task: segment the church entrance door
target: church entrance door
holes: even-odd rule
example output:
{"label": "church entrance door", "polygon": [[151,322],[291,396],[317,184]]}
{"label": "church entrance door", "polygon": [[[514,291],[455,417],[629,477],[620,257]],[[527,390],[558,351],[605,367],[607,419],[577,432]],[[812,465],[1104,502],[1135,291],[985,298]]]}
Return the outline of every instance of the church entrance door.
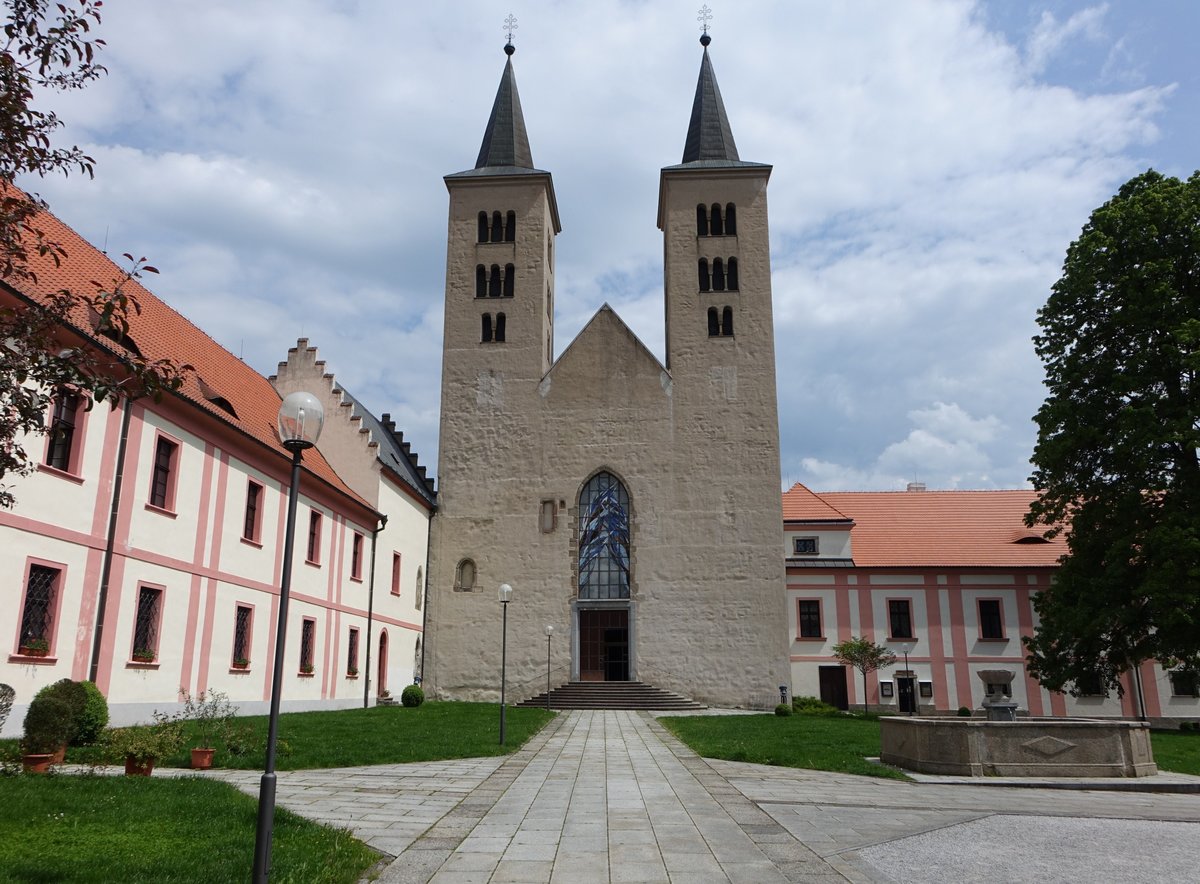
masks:
{"label": "church entrance door", "polygon": [[628,609],[584,610],[579,610],[579,672],[581,681],[629,681],[629,648]]}

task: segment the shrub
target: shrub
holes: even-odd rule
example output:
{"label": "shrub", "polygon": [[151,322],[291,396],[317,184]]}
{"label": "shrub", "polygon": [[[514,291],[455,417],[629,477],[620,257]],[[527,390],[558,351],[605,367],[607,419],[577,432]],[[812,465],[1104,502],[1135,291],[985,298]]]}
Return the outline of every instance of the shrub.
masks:
{"label": "shrub", "polygon": [[841,712],[838,708],[823,701],[816,697],[810,696],[793,697],[792,703],[792,707],[795,712],[810,714],[837,714]]}
{"label": "shrub", "polygon": [[181,688],[180,693],[184,700],[183,718],[197,722],[195,729],[200,748],[214,748],[217,741],[226,739],[238,710],[228,699],[228,695],[220,691],[211,689],[195,695],[190,694],[186,689]]}
{"label": "shrub", "polygon": [[88,695],[86,690],[80,682],[75,682],[67,677],[42,688],[35,697],[54,697],[67,705],[70,713],[68,729],[64,742],[75,743],[79,742],[79,732],[82,727],[88,701]]}
{"label": "shrub", "polygon": [[109,720],[109,712],[106,699],[95,684],[89,680],[81,683],[87,697],[83,712],[77,720],[76,735],[76,741],[81,744],[89,744],[97,741],[108,724]]}
{"label": "shrub", "polygon": [[781,703],[775,706],[774,713],[777,716],[784,717],[792,715],[792,708],[791,704]]}
{"label": "shrub", "polygon": [[425,698],[423,690],[420,686],[414,684],[408,686],[402,691],[401,698],[402,705],[410,708],[414,708],[422,704]]}
{"label": "shrub", "polygon": [[0,684],[0,731],[3,727],[11,710],[15,696],[15,691],[10,685],[4,684]]}
{"label": "shrub", "polygon": [[29,754],[53,753],[66,742],[72,726],[73,712],[67,702],[52,694],[48,694],[42,691],[31,702],[24,721],[24,737],[22,743],[23,751]]}
{"label": "shrub", "polygon": [[155,711],[153,715],[154,725],[123,728],[108,732],[107,746],[113,761],[119,761],[131,756],[140,764],[172,755],[182,747],[184,735],[180,719]]}
{"label": "shrub", "polygon": [[969,707],[965,706],[960,706],[957,711],[957,715],[960,717],[972,717],[973,713]]}

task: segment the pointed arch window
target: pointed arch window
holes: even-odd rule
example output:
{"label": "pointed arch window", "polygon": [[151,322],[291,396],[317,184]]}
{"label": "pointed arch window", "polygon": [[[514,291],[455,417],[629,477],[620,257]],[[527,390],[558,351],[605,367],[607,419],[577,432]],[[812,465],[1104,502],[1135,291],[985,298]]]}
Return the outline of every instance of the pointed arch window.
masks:
{"label": "pointed arch window", "polygon": [[700,203],[696,208],[697,224],[697,235],[702,237],[709,236],[708,215],[708,207]]}
{"label": "pointed arch window", "polygon": [[493,328],[491,315],[486,313],[482,315],[481,324],[481,342],[486,343],[493,341]]}
{"label": "pointed arch window", "polygon": [[714,291],[724,291],[726,287],[726,279],[723,260],[719,258],[713,259],[712,272],[712,287]]}
{"label": "pointed arch window", "polygon": [[490,275],[488,295],[493,298],[500,297],[502,293],[502,279],[501,270],[498,264],[492,264],[490,270]]}
{"label": "pointed arch window", "polygon": [[722,220],[722,208],[720,204],[714,203],[711,208],[710,230],[712,236],[724,236],[724,226]]}
{"label": "pointed arch window", "polygon": [[516,216],[515,211],[507,211],[505,226],[504,237],[504,242],[514,242],[516,231]]}
{"label": "pointed arch window", "polygon": [[478,232],[477,241],[480,243],[487,243],[489,240],[489,227],[488,216],[485,211],[481,211],[478,216]]}
{"label": "pointed arch window", "polygon": [[711,285],[709,269],[709,264],[707,259],[701,258],[698,265],[698,278],[699,290],[702,292],[707,292],[711,290]]}
{"label": "pointed arch window", "polygon": [[726,267],[726,288],[730,291],[736,291],[739,289],[738,276],[738,262],[736,257],[730,257],[727,262]]}
{"label": "pointed arch window", "polygon": [[621,482],[609,472],[599,472],[585,484],[579,495],[579,546],[578,577],[579,597],[583,599],[628,599],[630,595],[630,542],[628,494]]}
{"label": "pointed arch window", "polygon": [[515,277],[515,266],[512,264],[507,264],[504,269],[503,278],[503,297],[510,298],[514,297]]}
{"label": "pointed arch window", "polygon": [[491,241],[497,243],[503,241],[504,227],[504,222],[500,211],[494,211],[492,217]]}
{"label": "pointed arch window", "polygon": [[487,271],[483,263],[476,266],[476,298],[483,298],[487,296],[487,290],[488,284],[487,275]]}
{"label": "pointed arch window", "polygon": [[736,235],[736,207],[734,203],[727,203],[725,211],[725,235],[731,236]]}
{"label": "pointed arch window", "polygon": [[506,317],[504,313],[499,313],[496,315],[494,340],[497,342],[505,342],[506,324]]}

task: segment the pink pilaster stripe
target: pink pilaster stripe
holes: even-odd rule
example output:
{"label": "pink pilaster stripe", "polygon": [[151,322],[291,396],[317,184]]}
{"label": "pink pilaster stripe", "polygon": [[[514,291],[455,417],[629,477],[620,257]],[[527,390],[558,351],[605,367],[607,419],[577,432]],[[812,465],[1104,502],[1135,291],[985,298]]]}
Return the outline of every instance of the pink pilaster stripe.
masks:
{"label": "pink pilaster stripe", "polygon": [[93,641],[98,591],[103,565],[103,550],[98,548],[89,548],[86,555],[78,624],[71,666],[71,679],[78,681],[86,679],[90,665],[91,647]]}
{"label": "pink pilaster stripe", "polygon": [[970,672],[961,586],[958,574],[951,574],[947,585],[948,599],[950,607],[951,641],[954,663],[957,703],[959,707],[972,707],[970,677]]}
{"label": "pink pilaster stripe", "polygon": [[1154,718],[1161,717],[1163,713],[1160,693],[1157,679],[1156,668],[1154,661],[1146,661],[1141,664],[1142,682],[1147,716]]}
{"label": "pink pilaster stripe", "polygon": [[835,593],[835,602],[837,617],[837,636],[839,642],[848,640],[852,637],[851,624],[851,612],[850,593],[844,575],[835,575],[835,585],[840,583],[843,588]]}
{"label": "pink pilaster stripe", "polygon": [[[215,505],[212,515],[213,537],[209,558],[209,573],[220,574],[221,541],[223,532],[225,502],[229,476],[229,454],[223,450],[218,457]],[[203,627],[200,637],[200,649],[197,679],[197,690],[202,691],[207,689],[218,594],[218,581],[210,577],[206,595]],[[202,511],[203,520],[198,527],[198,533],[204,533],[207,526],[207,506]],[[206,464],[211,477],[211,464],[214,452],[206,446]]]}
{"label": "pink pilaster stripe", "polygon": [[928,625],[927,631],[929,650],[929,663],[934,690],[934,699],[935,709],[949,709],[948,683],[944,640],[944,632],[941,619],[941,589],[937,585],[936,575],[928,574],[923,577],[926,586],[925,597]]}
{"label": "pink pilaster stripe", "polygon": [[[875,641],[875,631],[872,602],[873,594],[870,586],[860,586],[857,593],[859,608],[859,619],[861,630],[861,634]],[[865,704],[869,704],[871,696],[870,688],[866,687],[867,694],[860,700]],[[878,689],[876,687],[874,699],[877,705],[879,704]],[[852,685],[860,679],[850,678]],[[850,692],[853,701],[855,686]]]}
{"label": "pink pilaster stripe", "polygon": [[[1027,587],[1017,588],[1016,597],[1018,620],[1019,638],[1033,635],[1033,598],[1034,592]],[[1029,711],[1032,716],[1044,716],[1043,691],[1040,684],[1029,674],[1028,669],[1022,660],[1022,672],[1024,677]]]}

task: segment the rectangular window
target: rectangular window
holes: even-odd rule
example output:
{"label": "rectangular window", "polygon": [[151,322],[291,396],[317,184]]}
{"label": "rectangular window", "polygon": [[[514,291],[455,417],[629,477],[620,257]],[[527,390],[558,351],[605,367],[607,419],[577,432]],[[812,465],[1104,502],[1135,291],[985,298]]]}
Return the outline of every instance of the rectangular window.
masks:
{"label": "rectangular window", "polygon": [[913,638],[911,610],[911,601],[907,599],[894,600],[888,600],[889,623],[890,637],[894,639],[909,639]]}
{"label": "rectangular window", "polygon": [[351,579],[362,581],[363,549],[364,536],[358,532],[354,532],[352,539],[352,548]]}
{"label": "rectangular window", "polygon": [[18,652],[24,655],[35,656],[47,656],[52,649],[54,623],[62,573],[61,569],[32,563],[29,567],[23,603]]}
{"label": "rectangular window", "polygon": [[260,542],[261,534],[261,515],[264,489],[263,485],[251,479],[248,481],[243,530],[243,539],[256,543]]}
{"label": "rectangular window", "polygon": [[1200,674],[1194,671],[1178,670],[1169,672],[1173,696],[1184,697],[1195,697],[1200,696]]}
{"label": "rectangular window", "polygon": [[999,640],[1004,639],[1004,633],[1000,599],[979,599],[978,604],[980,639]]}
{"label": "rectangular window", "polygon": [[322,516],[317,510],[310,510],[310,516],[306,559],[309,563],[316,564],[320,564],[320,555]]}
{"label": "rectangular window", "polygon": [[818,542],[818,538],[814,537],[796,537],[794,540],[794,554],[798,556],[805,555],[817,555],[819,551]]}
{"label": "rectangular window", "polygon": [[251,606],[240,604],[236,606],[232,662],[233,667],[241,669],[248,668],[250,661],[252,616],[253,610]]}
{"label": "rectangular window", "polygon": [[162,589],[143,585],[139,586],[135,618],[132,651],[132,659],[136,662],[150,663],[156,661],[159,650],[159,628],[161,619]]}
{"label": "rectangular window", "polygon": [[394,552],[392,558],[391,585],[391,594],[399,596],[401,591],[401,565],[402,561],[400,553]]}
{"label": "rectangular window", "polygon": [[820,600],[798,600],[798,619],[799,637],[804,638],[822,638]]}
{"label": "rectangular window", "polygon": [[302,622],[302,632],[300,646],[300,673],[305,674],[312,674],[315,668],[314,661],[315,635],[316,620],[309,618],[304,618]]}
{"label": "rectangular window", "polygon": [[557,513],[557,507],[554,500],[542,500],[540,508],[540,529],[542,533],[551,533],[556,529]]}
{"label": "rectangular window", "polygon": [[358,628],[352,627],[349,630],[347,658],[347,676],[358,676],[358,660],[359,632]]}
{"label": "rectangular window", "polygon": [[80,396],[62,389],[55,399],[48,438],[46,465],[65,472],[76,472],[76,419],[80,405]]}
{"label": "rectangular window", "polygon": [[933,694],[933,689],[932,682],[926,681],[919,681],[919,696],[922,698],[932,698]]}
{"label": "rectangular window", "polygon": [[150,504],[160,509],[173,510],[174,504],[178,453],[179,444],[161,435],[156,440],[151,485]]}
{"label": "rectangular window", "polygon": [[1108,692],[1099,675],[1086,675],[1079,678],[1076,682],[1076,691],[1078,696],[1085,697],[1107,697]]}

